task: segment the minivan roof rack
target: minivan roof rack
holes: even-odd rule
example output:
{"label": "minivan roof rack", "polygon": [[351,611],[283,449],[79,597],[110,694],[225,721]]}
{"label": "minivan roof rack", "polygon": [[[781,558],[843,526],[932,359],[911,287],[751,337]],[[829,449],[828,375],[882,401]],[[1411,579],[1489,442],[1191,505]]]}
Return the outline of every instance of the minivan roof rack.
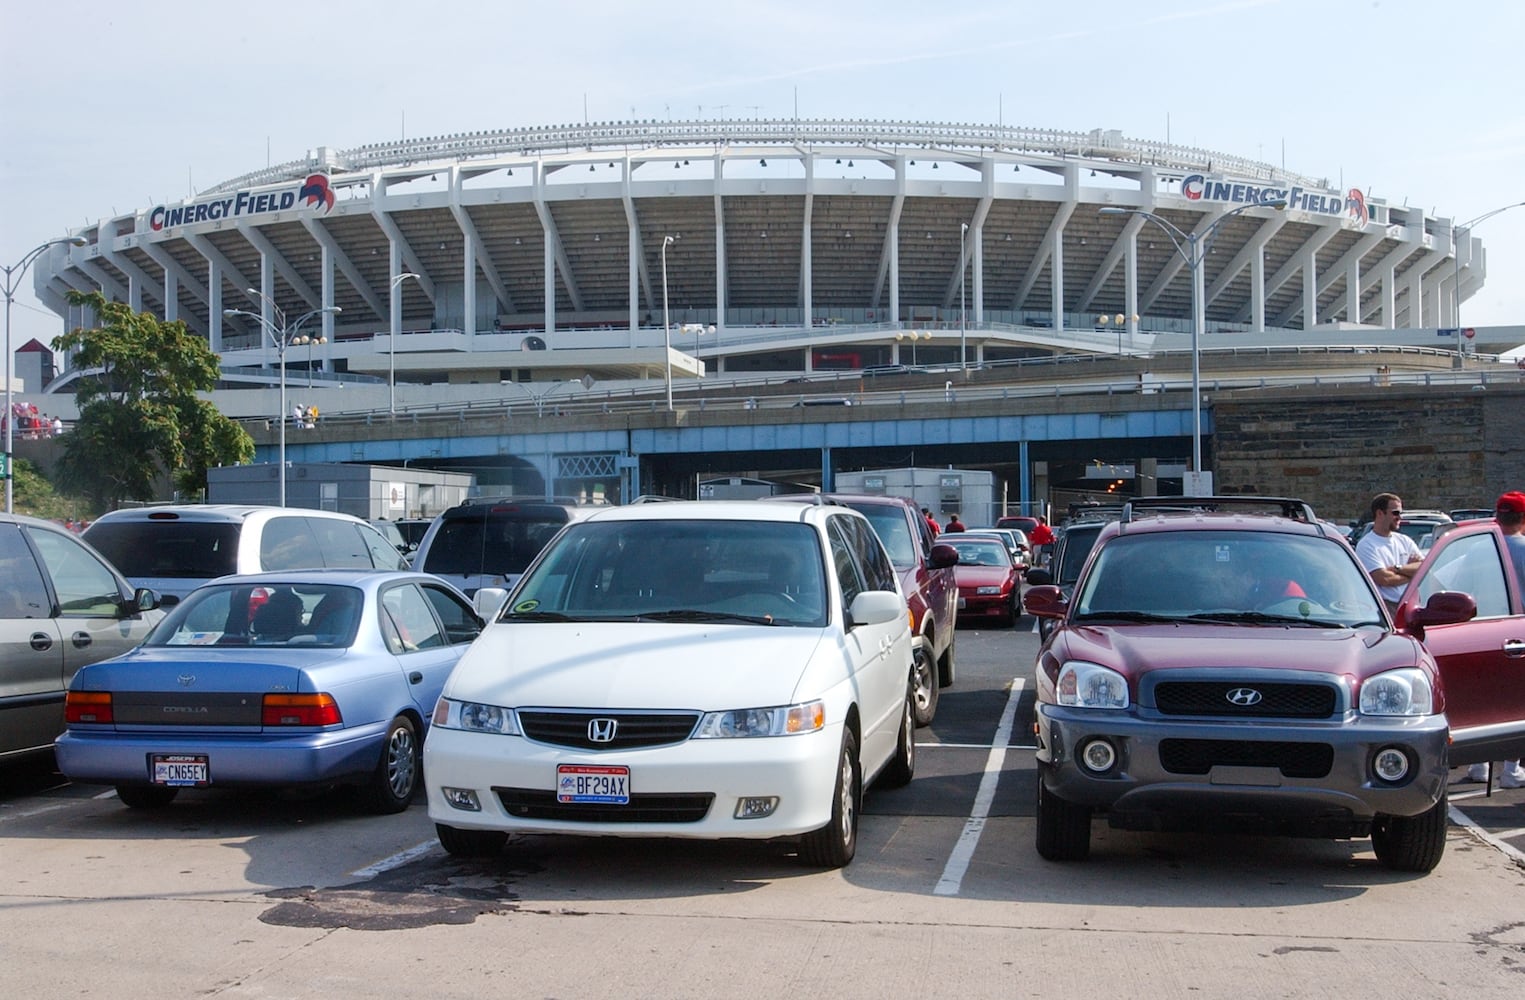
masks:
{"label": "minivan roof rack", "polygon": [[1173,496],[1137,497],[1124,504],[1121,519],[1125,524],[1146,513],[1193,513],[1216,512],[1273,515],[1317,525],[1319,521],[1310,504],[1300,499],[1274,497],[1235,495],[1197,497]]}

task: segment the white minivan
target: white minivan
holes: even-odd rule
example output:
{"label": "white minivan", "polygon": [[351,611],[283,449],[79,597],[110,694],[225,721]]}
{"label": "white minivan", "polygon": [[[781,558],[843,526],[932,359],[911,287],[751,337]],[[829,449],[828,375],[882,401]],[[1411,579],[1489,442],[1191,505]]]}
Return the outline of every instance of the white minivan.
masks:
{"label": "white minivan", "polygon": [[102,516],[89,527],[83,537],[106,557],[134,586],[156,590],[165,606],[171,606],[205,582],[226,575],[329,567],[409,569],[407,558],[369,523],[352,515],[323,510],[255,505],[214,504],[210,505],[169,505],[117,510]]}

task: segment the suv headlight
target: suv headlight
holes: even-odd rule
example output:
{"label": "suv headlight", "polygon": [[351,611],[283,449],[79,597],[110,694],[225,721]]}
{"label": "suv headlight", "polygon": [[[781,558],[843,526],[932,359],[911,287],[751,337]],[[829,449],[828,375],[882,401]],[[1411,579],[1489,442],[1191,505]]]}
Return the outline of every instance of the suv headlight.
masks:
{"label": "suv headlight", "polygon": [[515,712],[511,709],[492,705],[442,698],[437,702],[433,716],[433,724],[442,728],[501,735],[522,736]]}
{"label": "suv headlight", "polygon": [[793,735],[814,732],[823,728],[825,720],[824,702],[817,701],[789,706],[746,709],[707,713],[702,717],[693,738],[737,738]]}
{"label": "suv headlight", "polygon": [[1129,705],[1128,685],[1125,678],[1118,672],[1097,664],[1080,661],[1072,661],[1064,664],[1059,673],[1056,696],[1060,705],[1099,709],[1126,709]]}
{"label": "suv headlight", "polygon": [[1363,715],[1386,716],[1427,716],[1433,714],[1433,691],[1426,672],[1417,668],[1403,668],[1384,672],[1366,680],[1361,686],[1358,709]]}

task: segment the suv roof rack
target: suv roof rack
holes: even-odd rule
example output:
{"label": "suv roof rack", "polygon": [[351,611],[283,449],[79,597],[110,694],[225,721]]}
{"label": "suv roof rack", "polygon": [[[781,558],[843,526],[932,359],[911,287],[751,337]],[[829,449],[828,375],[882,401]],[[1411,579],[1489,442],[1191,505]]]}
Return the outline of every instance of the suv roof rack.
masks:
{"label": "suv roof rack", "polygon": [[1152,513],[1180,513],[1229,512],[1278,516],[1317,525],[1321,524],[1310,504],[1300,499],[1256,496],[1211,496],[1205,497],[1157,496],[1135,498],[1122,506],[1121,520],[1126,524],[1135,519],[1135,514]]}

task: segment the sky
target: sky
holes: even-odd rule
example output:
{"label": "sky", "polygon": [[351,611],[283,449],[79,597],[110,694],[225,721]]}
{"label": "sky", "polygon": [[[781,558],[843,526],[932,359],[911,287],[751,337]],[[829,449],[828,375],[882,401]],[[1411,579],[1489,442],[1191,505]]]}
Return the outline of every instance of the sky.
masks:
{"label": "sky", "polygon": [[[343,150],[378,141],[471,131],[633,118],[841,118],[998,124],[1066,130],[1117,129],[1130,138],[1173,142],[1255,159],[1462,221],[1525,200],[1525,107],[1520,55],[1525,4],[1489,0],[1090,0],[1084,3],[964,0],[960,3],[757,0],[747,3],[594,0],[469,2],[442,7],[376,0],[360,6],[271,0],[255,5],[159,0],[8,4],[0,33],[0,265],[11,266],[40,243],[111,215],[149,208],[322,146]],[[1487,284],[1461,307],[1464,326],[1525,323],[1525,207],[1477,224],[1488,258]],[[16,290],[11,340],[52,342],[63,323],[35,301],[29,272]]]}

